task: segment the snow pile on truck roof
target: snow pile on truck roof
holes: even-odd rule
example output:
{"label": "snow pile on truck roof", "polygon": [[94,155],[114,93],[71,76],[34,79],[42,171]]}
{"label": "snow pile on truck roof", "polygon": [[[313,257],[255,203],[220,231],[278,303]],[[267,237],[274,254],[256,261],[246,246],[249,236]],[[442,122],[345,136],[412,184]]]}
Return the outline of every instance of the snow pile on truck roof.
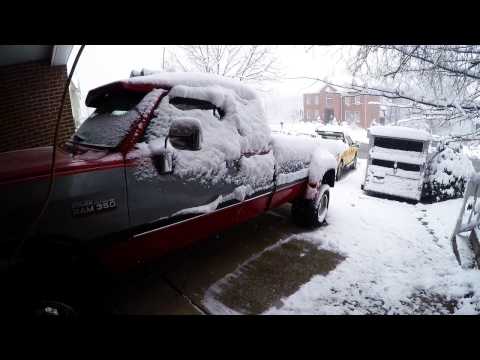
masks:
{"label": "snow pile on truck roof", "polygon": [[408,127],[385,125],[387,126],[376,126],[369,128],[369,132],[371,135],[388,137],[401,138],[422,141],[431,141],[431,135],[425,131],[413,128]]}
{"label": "snow pile on truck roof", "polygon": [[213,74],[192,72],[160,72],[149,75],[133,77],[126,80],[129,84],[136,85],[152,85],[156,87],[169,89],[181,85],[189,87],[203,87],[217,86],[226,89],[232,90],[239,96],[247,100],[257,99],[258,97],[257,93],[249,87],[234,79],[229,78]]}

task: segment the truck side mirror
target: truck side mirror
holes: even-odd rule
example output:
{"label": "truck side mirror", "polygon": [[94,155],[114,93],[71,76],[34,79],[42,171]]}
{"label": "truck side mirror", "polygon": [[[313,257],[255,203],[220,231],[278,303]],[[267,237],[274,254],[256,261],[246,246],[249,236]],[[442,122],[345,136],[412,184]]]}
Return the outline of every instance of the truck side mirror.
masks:
{"label": "truck side mirror", "polygon": [[202,135],[200,123],[197,119],[191,118],[178,118],[171,124],[168,137],[170,142],[173,147],[177,149],[184,150],[196,151],[201,149]]}

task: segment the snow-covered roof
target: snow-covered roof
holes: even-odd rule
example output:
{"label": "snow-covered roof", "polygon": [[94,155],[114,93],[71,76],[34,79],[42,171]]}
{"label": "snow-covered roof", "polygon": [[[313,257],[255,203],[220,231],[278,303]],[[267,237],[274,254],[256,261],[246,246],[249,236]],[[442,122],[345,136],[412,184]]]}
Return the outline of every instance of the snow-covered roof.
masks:
{"label": "snow-covered roof", "polygon": [[413,128],[408,127],[385,125],[387,126],[374,126],[369,129],[370,134],[376,136],[383,136],[388,137],[409,139],[423,141],[427,141],[431,140],[431,135],[425,131]]}
{"label": "snow-covered roof", "polygon": [[180,85],[191,87],[205,87],[218,86],[232,90],[240,97],[248,100],[257,98],[257,94],[254,90],[237,80],[213,74],[206,73],[186,72],[160,72],[144,76],[137,76],[129,78],[126,82],[132,85],[150,85],[161,88],[171,88]]}
{"label": "snow-covered roof", "polygon": [[319,91],[321,92],[334,93],[338,93],[338,90],[334,87],[330,85],[326,84],[328,85],[326,85]]}

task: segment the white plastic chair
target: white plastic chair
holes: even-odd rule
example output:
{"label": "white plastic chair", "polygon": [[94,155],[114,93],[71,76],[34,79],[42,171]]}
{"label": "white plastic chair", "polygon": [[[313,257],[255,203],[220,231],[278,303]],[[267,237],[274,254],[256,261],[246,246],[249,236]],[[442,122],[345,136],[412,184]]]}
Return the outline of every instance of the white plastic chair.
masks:
{"label": "white plastic chair", "polygon": [[[480,233],[480,203],[479,199],[480,185],[480,174],[475,174],[470,179],[467,185],[464,195],[464,201],[451,238],[452,249],[460,265],[465,268],[479,268],[480,262],[480,245],[479,241]],[[468,220],[464,221],[466,216],[468,216]]]}

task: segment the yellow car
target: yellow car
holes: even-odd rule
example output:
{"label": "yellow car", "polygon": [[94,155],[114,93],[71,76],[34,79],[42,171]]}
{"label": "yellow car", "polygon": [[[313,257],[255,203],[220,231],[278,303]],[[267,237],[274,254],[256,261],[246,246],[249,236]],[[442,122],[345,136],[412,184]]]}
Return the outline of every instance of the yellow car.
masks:
{"label": "yellow car", "polygon": [[329,151],[336,157],[337,161],[337,171],[336,180],[338,180],[342,177],[343,171],[345,167],[349,167],[355,169],[357,164],[357,160],[359,151],[359,144],[353,141],[350,136],[341,130],[334,130],[318,129],[314,132],[316,132],[317,136],[323,139],[327,140],[331,140],[337,144],[337,146],[329,146]]}

